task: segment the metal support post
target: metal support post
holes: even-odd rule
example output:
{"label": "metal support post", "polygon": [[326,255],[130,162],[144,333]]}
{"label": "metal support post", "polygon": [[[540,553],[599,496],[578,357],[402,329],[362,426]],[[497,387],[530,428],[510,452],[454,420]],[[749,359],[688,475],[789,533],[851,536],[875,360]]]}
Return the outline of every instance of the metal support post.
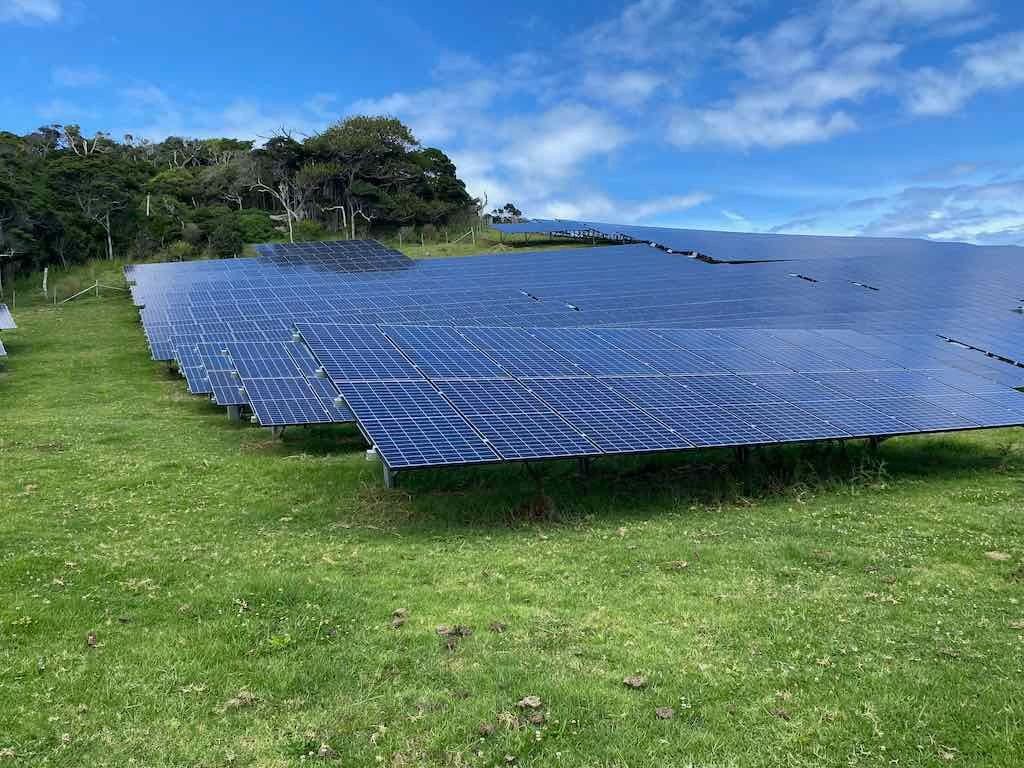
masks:
{"label": "metal support post", "polygon": [[238,405],[227,406],[227,413],[229,420],[233,423],[239,423],[241,420],[241,407]]}

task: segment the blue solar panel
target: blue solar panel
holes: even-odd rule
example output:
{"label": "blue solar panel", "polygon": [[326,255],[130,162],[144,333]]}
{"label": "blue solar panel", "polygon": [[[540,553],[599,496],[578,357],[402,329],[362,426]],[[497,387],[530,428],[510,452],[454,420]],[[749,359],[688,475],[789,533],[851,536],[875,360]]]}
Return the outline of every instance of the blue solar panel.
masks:
{"label": "blue solar panel", "polygon": [[451,405],[432,384],[421,379],[417,381],[399,382],[384,381],[378,382],[339,382],[337,386],[341,394],[358,419],[375,418],[406,418],[421,419],[454,418],[457,414]]}
{"label": "blue solar panel", "polygon": [[818,418],[800,406],[787,403],[768,403],[764,404],[742,404],[729,406],[729,410],[748,423],[775,440],[782,442],[840,438],[851,437],[849,433],[835,425]]}
{"label": "blue solar panel", "polygon": [[521,378],[544,378],[578,376],[587,374],[583,368],[553,350],[488,350],[487,355],[510,375]]}
{"label": "blue solar panel", "polygon": [[833,400],[845,397],[842,393],[830,388],[808,376],[797,373],[787,374],[753,374],[742,377],[780,400],[791,402],[806,401]]}
{"label": "blue solar panel", "polygon": [[720,405],[738,405],[783,402],[779,396],[757,385],[747,378],[735,375],[722,375],[720,376],[696,376],[679,378],[679,386],[685,391],[697,398]]}
{"label": "blue solar panel", "polygon": [[0,330],[8,330],[15,329],[17,326],[6,304],[0,304]]}
{"label": "blue solar panel", "polygon": [[980,423],[968,418],[957,415],[942,407],[922,399],[910,397],[900,398],[879,398],[870,400],[870,407],[894,417],[921,431],[944,431],[968,429],[980,426]]}
{"label": "blue solar panel", "polygon": [[845,397],[870,401],[875,398],[888,398],[899,397],[903,393],[878,381],[873,372],[827,372],[808,374],[808,377]]}
{"label": "blue solar panel", "polygon": [[332,415],[328,413],[319,400],[307,385],[305,380],[300,378],[256,378],[245,380],[244,387],[250,407],[261,425],[266,427],[324,423],[329,423],[335,420]]}
{"label": "blue solar panel", "polygon": [[673,409],[654,412],[658,419],[695,446],[702,447],[752,445],[776,442],[774,438],[762,431],[742,417],[721,406],[708,405],[698,407]]}
{"label": "blue solar panel", "polygon": [[678,432],[663,420],[638,408],[630,408],[625,410],[595,411],[579,410],[562,413],[563,417],[604,452],[610,454],[687,449],[693,447],[694,443]]}
{"label": "blue solar panel", "polygon": [[[149,265],[125,269],[154,356],[177,357],[192,388],[225,389],[218,361],[202,354],[193,370],[188,348],[205,343],[254,343],[252,356],[232,355],[241,381],[288,379],[294,389],[300,381],[330,417],[347,415],[336,394],[347,387],[358,405],[356,417],[393,468],[441,463],[686,448],[693,444],[722,445],[1012,424],[1018,407],[999,384],[1024,383],[1024,371],[944,338],[1010,357],[1024,357],[1024,335],[1001,305],[1020,283],[1019,251],[896,245],[885,260],[874,255],[821,259],[844,251],[837,240],[787,240],[689,232],[687,238],[713,245],[732,259],[746,252],[805,254],[807,265],[769,264],[718,267],[642,245],[413,262],[377,246],[316,244],[262,248],[258,259]],[[447,424],[459,434],[454,447],[433,432]],[[857,240],[854,244],[890,248],[885,242]],[[289,342],[294,328],[302,343]],[[427,440],[419,448],[404,440]]]}
{"label": "blue solar panel", "polygon": [[790,372],[789,368],[766,357],[738,346],[723,343],[714,348],[708,347],[697,350],[697,354],[716,366],[734,373],[783,373]]}
{"label": "blue solar panel", "polygon": [[297,328],[303,340],[334,382],[353,381],[378,381],[382,380],[421,379],[423,374],[378,330],[376,334],[359,335],[359,347],[349,346],[351,329],[340,326],[298,324]]}
{"label": "blue solar panel", "polygon": [[229,406],[244,405],[248,402],[240,381],[233,371],[219,371],[215,370],[206,372],[211,392],[211,397],[216,404],[222,406]]}
{"label": "blue solar panel", "polygon": [[494,462],[500,458],[494,451],[469,425],[462,417],[457,414],[446,418],[383,418],[359,417],[359,423],[387,466],[392,469],[406,469],[423,467]]}
{"label": "blue solar panel", "polygon": [[796,402],[801,408],[816,417],[851,435],[865,437],[912,433],[915,428],[890,415],[877,410],[862,402],[850,399],[841,400],[817,400]]}

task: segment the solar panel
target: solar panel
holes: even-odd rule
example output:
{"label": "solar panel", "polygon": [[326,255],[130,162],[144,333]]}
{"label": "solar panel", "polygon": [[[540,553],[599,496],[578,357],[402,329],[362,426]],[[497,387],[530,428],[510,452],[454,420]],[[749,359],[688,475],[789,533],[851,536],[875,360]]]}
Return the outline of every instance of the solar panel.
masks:
{"label": "solar panel", "polygon": [[870,400],[870,406],[911,425],[921,431],[946,431],[979,427],[981,423],[954,413],[940,406],[919,398],[909,397],[900,398],[880,398]]}
{"label": "solar panel", "polygon": [[17,327],[15,322],[7,305],[5,304],[0,304],[0,330],[11,330]]}
{"label": "solar panel", "polygon": [[845,438],[852,435],[836,425],[823,420],[797,405],[786,403],[765,403],[763,404],[741,404],[729,406],[729,410],[740,418],[777,441],[782,442]]}
{"label": "solar panel", "polygon": [[873,436],[881,436],[912,433],[916,429],[897,418],[877,410],[862,402],[850,399],[835,400],[797,401],[797,405],[814,416],[851,435],[864,437]]}
{"label": "solar panel", "polygon": [[694,446],[701,447],[755,445],[776,442],[774,438],[759,429],[748,420],[722,406],[709,405],[686,408],[681,408],[655,412],[659,419]]}
{"label": "solar panel", "polygon": [[332,423],[335,419],[325,409],[303,379],[299,378],[254,378],[244,380],[244,387],[250,407],[261,425],[266,427],[326,423]]}
{"label": "solar panel", "polygon": [[[1024,359],[1024,326],[1001,306],[1021,283],[1020,252],[870,242],[892,258],[853,254],[868,241],[787,240],[689,231],[685,236],[716,248],[718,259],[761,261],[772,253],[807,259],[805,266],[766,263],[720,267],[639,245],[413,262],[379,244],[355,241],[263,246],[257,258],[136,266],[125,270],[154,357],[177,358],[192,391],[210,391],[217,402],[231,399],[231,381],[261,393],[256,403],[282,403],[279,409],[252,406],[260,421],[355,418],[391,468],[809,440],[1015,424],[1020,408],[1004,385],[1024,382],[1024,371],[984,353]],[[234,346],[229,369],[203,344]]]}

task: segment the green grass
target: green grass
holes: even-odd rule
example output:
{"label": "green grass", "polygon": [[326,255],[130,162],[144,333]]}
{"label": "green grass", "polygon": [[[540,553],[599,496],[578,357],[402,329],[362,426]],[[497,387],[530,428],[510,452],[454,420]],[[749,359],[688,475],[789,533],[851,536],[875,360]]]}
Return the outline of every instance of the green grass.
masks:
{"label": "green grass", "polygon": [[[293,430],[275,443],[264,429],[229,424],[221,411],[188,394],[166,366],[150,362],[135,312],[124,297],[85,298],[57,310],[29,302],[20,287],[17,331],[2,335],[10,353],[0,388],[0,764],[35,766],[293,766],[317,762],[307,755],[328,743],[342,766],[496,766],[512,755],[519,766],[997,766],[1019,764],[1024,718],[1024,446],[1019,430],[897,439],[872,456],[865,446],[763,450],[744,468],[727,451],[597,462],[585,481],[567,463],[540,466],[540,483],[520,465],[403,475],[399,489],[388,493],[353,427]],[[516,702],[530,694],[543,699],[544,724],[525,723]],[[439,624],[470,626],[474,632],[449,651],[434,630]],[[621,680],[644,674],[648,687],[631,691]],[[390,627],[392,610],[409,609],[404,627]],[[655,719],[661,705],[676,710],[672,720]]]}

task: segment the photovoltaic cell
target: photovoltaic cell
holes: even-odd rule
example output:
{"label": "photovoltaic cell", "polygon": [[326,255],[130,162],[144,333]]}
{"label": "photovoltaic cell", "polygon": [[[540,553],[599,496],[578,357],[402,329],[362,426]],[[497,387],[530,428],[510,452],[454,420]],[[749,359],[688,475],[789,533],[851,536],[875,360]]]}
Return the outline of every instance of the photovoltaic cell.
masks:
{"label": "photovoltaic cell", "polygon": [[774,438],[762,431],[742,417],[721,406],[710,406],[654,411],[658,419],[695,446],[700,447],[751,445],[777,442]]}
{"label": "photovoltaic cell", "polygon": [[0,304],[0,330],[11,330],[17,327],[15,322],[7,305],[5,304]]}
{"label": "photovoltaic cell", "polygon": [[387,465],[393,469],[407,469],[431,466],[482,463],[498,461],[500,457],[469,425],[462,417],[457,414],[446,418],[359,418],[359,423]]}
{"label": "photovoltaic cell", "polygon": [[958,415],[942,407],[922,399],[910,397],[884,398],[870,400],[870,407],[894,417],[920,431],[945,431],[967,429],[980,426],[980,423]]}

